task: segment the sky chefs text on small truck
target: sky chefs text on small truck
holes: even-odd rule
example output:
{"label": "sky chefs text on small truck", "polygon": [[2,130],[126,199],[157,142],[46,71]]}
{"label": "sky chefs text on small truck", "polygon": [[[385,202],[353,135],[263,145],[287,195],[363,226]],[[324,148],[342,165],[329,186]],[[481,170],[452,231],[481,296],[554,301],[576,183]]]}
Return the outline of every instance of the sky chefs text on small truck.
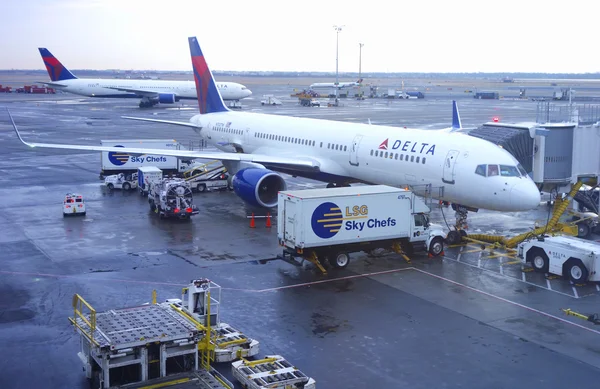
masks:
{"label": "sky chefs text on small truck", "polygon": [[518,255],[524,263],[530,263],[533,269],[538,272],[545,273],[550,273],[568,278],[572,283],[596,282],[600,281],[600,275],[598,271],[600,267],[600,244],[590,241],[574,237],[566,236],[547,236],[525,241],[519,244],[517,248]]}
{"label": "sky chefs text on small truck", "polygon": [[380,185],[317,189],[279,192],[278,205],[278,238],[286,253],[322,262],[327,261],[334,267],[343,268],[349,264],[349,253],[380,248],[392,249],[398,242],[404,252],[409,253],[417,249],[424,249],[436,256],[443,252],[445,235],[441,226],[429,224],[430,208],[411,191]]}
{"label": "sky chefs text on small truck", "polygon": [[[189,161],[184,161],[172,156],[151,155],[147,154],[141,155],[134,155],[126,153],[101,152],[101,178],[105,176],[121,173],[134,173],[139,167],[146,166],[154,166],[159,168],[166,174],[177,174],[182,172],[189,167]],[[174,140],[148,140],[101,140],[101,146],[118,147],[176,150],[181,148],[180,144]]]}

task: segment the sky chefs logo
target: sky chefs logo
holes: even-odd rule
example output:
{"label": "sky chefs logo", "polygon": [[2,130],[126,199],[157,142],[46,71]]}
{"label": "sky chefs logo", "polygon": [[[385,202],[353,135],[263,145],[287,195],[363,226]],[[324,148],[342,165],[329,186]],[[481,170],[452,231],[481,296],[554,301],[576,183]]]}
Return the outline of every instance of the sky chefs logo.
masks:
{"label": "sky chefs logo", "polygon": [[341,210],[337,205],[331,202],[325,202],[317,207],[313,212],[311,223],[313,231],[317,236],[323,239],[328,239],[334,237],[339,231],[342,225],[343,217]]}
{"label": "sky chefs logo", "polygon": [[389,137],[379,145],[378,149],[383,150],[400,150],[404,152],[409,152],[421,154],[427,154],[434,155],[435,151],[435,144],[424,143],[411,141],[407,141],[395,140],[391,147],[389,147]]}
{"label": "sky chefs logo", "polygon": [[369,210],[367,205],[356,205],[351,207],[347,207],[343,210],[333,202],[325,202],[317,207],[313,212],[311,223],[313,231],[317,236],[323,239],[328,239],[333,237],[342,229],[349,231],[362,231],[366,229],[393,227],[397,224],[396,219],[389,217],[385,219],[369,218]]}
{"label": "sky chefs logo", "polygon": [[[110,162],[114,165],[119,166],[123,166],[129,159],[129,154],[125,153],[109,152],[108,154],[108,158]],[[116,145],[113,147],[125,147],[121,145],[120,145]]]}

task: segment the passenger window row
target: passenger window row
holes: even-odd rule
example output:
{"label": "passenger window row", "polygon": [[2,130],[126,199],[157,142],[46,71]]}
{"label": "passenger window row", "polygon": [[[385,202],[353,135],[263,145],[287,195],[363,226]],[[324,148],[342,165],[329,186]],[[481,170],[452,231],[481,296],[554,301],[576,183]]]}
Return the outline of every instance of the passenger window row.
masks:
{"label": "passenger window row", "polygon": [[426,164],[426,158],[424,157],[412,155],[402,154],[379,150],[371,150],[370,155],[376,157],[387,159],[397,160],[402,161],[419,163]]}
{"label": "passenger window row", "polygon": [[278,135],[269,134],[261,133],[255,133],[255,137],[263,139],[273,140],[287,143],[291,143],[311,146],[315,146],[316,142],[313,140],[309,140],[297,138]]}
{"label": "passenger window row", "polygon": [[347,146],[344,146],[337,144],[328,143],[328,144],[327,148],[333,150],[343,151],[347,151]]}
{"label": "passenger window row", "polygon": [[230,133],[239,135],[243,135],[243,132],[244,131],[226,127],[214,127],[214,130],[219,132]]}

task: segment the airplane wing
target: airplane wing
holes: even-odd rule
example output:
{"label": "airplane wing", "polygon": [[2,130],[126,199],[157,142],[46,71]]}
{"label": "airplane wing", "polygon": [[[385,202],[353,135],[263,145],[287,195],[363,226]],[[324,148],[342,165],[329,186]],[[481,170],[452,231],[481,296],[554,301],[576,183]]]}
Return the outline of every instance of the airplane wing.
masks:
{"label": "airplane wing", "polygon": [[32,148],[49,148],[109,152],[124,153],[136,155],[156,155],[171,156],[183,159],[209,159],[225,161],[252,162],[262,164],[289,166],[319,170],[320,165],[319,161],[305,157],[270,156],[270,155],[238,153],[214,152],[207,152],[183,150],[153,149],[122,147],[99,146],[56,144],[26,142],[21,136],[9,110],[7,109],[13,127],[19,139],[23,144]]}
{"label": "airplane wing", "polygon": [[199,129],[197,128],[202,128],[192,123],[188,122],[184,122],[165,120],[156,119],[142,118],[123,116],[122,117],[122,118],[132,120],[144,121],[151,122],[182,126],[194,128]]}
{"label": "airplane wing", "polygon": [[67,87],[67,85],[55,82],[46,82],[39,81],[35,82],[38,83],[46,85],[53,87]]}
{"label": "airplane wing", "polygon": [[115,87],[104,87],[107,89],[111,89],[135,94],[141,96],[147,97],[151,97],[158,96],[159,92],[140,89],[129,88]]}

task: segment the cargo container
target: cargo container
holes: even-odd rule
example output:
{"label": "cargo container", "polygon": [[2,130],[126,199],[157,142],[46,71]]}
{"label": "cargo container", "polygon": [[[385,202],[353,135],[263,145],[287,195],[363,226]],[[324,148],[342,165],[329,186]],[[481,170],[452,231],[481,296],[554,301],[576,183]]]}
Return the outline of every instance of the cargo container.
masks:
{"label": "cargo container", "polygon": [[155,166],[140,166],[137,171],[138,187],[140,195],[147,195],[150,187],[152,184],[160,182],[163,178],[163,174],[162,170]]}
{"label": "cargo container", "polygon": [[[106,152],[101,152],[101,167],[100,178],[104,180],[104,176],[122,173],[135,173],[139,167],[146,166],[154,166],[162,170],[164,174],[178,174],[186,170],[190,166],[190,162],[182,160],[172,156],[151,155],[147,154],[141,155],[135,155],[126,153]],[[176,140],[153,140],[147,139],[145,140],[101,140],[101,146],[155,149],[175,150],[182,147]]]}
{"label": "cargo container", "polygon": [[391,249],[398,244],[406,255],[418,249],[423,249],[436,256],[442,254],[445,235],[441,226],[430,224],[429,217],[430,209],[425,202],[411,191],[382,185],[335,188],[288,191],[283,191],[278,193],[278,237],[280,245],[284,247],[284,253],[321,262],[329,262],[333,267],[342,268],[348,265],[349,253],[380,248]]}

